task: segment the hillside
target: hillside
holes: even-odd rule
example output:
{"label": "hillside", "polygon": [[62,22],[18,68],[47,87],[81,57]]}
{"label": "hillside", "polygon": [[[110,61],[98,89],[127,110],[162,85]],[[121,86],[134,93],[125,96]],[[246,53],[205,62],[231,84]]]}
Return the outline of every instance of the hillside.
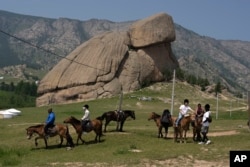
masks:
{"label": "hillside", "polygon": [[[118,23],[106,20],[91,19],[86,21],[75,20],[66,18],[53,19],[21,15],[3,11],[0,11],[0,60],[0,76],[11,77],[8,70],[2,71],[3,67],[24,64],[28,67],[44,73],[51,69],[61,59],[66,56],[79,45],[92,37],[98,34],[108,31],[125,31],[134,21],[120,22]],[[238,91],[247,90],[249,86],[250,74],[250,42],[240,41],[230,41],[218,40],[200,35],[179,25],[175,24],[176,32],[176,41],[172,43],[173,51],[179,62],[181,68],[199,77],[207,78],[212,82],[222,81],[231,91]],[[13,35],[24,40],[34,46],[31,46],[7,35],[3,32]],[[49,51],[49,52],[39,49],[40,47]],[[11,69],[17,70],[12,67]]]}

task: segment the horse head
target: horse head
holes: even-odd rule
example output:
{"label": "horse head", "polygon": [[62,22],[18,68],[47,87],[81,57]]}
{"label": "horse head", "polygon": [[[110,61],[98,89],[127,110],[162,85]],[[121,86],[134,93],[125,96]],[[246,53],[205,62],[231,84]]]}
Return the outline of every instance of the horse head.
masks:
{"label": "horse head", "polygon": [[81,121],[77,119],[73,116],[70,116],[70,117],[64,120],[63,123],[77,124],[81,124]]}
{"label": "horse head", "polygon": [[160,117],[160,115],[156,114],[158,113],[153,112],[151,113],[150,114],[148,120],[153,120],[151,119],[155,120],[155,119]]}
{"label": "horse head", "polygon": [[30,140],[32,138],[34,131],[29,128],[26,128],[27,139]]}
{"label": "horse head", "polygon": [[126,118],[129,116],[133,119],[135,120],[136,119],[135,116],[135,112],[132,110],[126,110],[122,111],[124,112]]}
{"label": "horse head", "polygon": [[43,132],[44,128],[44,125],[42,124],[38,124],[40,125],[31,126],[27,128],[26,129],[27,139],[31,139],[33,135],[33,133],[38,133],[38,134]]}
{"label": "horse head", "polygon": [[131,119],[132,117],[135,121],[135,118],[136,120],[135,113],[132,109],[130,113]]}

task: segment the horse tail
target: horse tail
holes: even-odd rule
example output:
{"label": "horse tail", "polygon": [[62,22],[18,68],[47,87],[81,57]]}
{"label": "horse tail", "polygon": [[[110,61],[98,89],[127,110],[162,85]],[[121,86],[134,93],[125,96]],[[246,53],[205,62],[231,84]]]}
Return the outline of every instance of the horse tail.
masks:
{"label": "horse tail", "polygon": [[102,114],[103,115],[99,117],[100,120],[104,120],[106,117],[107,113],[106,112]]}
{"label": "horse tail", "polygon": [[96,117],[97,120],[103,121],[104,117],[100,116]]}
{"label": "horse tail", "polygon": [[66,126],[66,135],[67,143],[71,146],[69,147],[74,147],[73,139],[69,133],[69,129],[67,124]]}

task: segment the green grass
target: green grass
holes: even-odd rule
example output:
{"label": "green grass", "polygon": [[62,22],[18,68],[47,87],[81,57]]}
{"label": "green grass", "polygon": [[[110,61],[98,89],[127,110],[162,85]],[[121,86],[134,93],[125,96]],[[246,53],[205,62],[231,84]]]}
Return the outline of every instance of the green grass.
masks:
{"label": "green grass", "polygon": [[[228,136],[209,136],[213,144],[206,146],[202,146],[192,142],[192,138],[188,138],[188,144],[173,143],[173,139],[157,139],[157,129],[154,122],[147,120],[150,112],[154,111],[160,114],[165,108],[170,109],[171,90],[171,84],[156,84],[152,86],[136,92],[124,95],[123,104],[123,109],[133,109],[136,113],[136,120],[129,119],[125,122],[124,129],[125,133],[113,132],[116,126],[116,122],[111,122],[107,129],[108,131],[102,138],[102,143],[93,144],[92,142],[95,136],[93,132],[87,134],[82,136],[88,144],[75,146],[74,150],[66,151],[65,147],[57,148],[59,137],[50,138],[48,143],[49,148],[45,149],[43,140],[39,140],[37,149],[34,144],[34,138],[27,140],[25,128],[38,123],[44,122],[47,116],[47,109],[52,106],[56,114],[56,122],[63,122],[63,120],[72,115],[80,119],[82,116],[82,106],[86,103],[90,104],[91,118],[99,116],[106,111],[112,110],[117,108],[119,97],[108,98],[79,103],[63,105],[55,105],[43,107],[25,108],[19,108],[22,112],[21,116],[14,117],[13,119],[0,119],[1,136],[0,143],[0,166],[77,166],[77,163],[83,166],[92,164],[92,166],[116,166],[120,165],[133,166],[146,166],[145,163],[160,166],[166,166],[161,164],[157,164],[157,160],[162,161],[170,159],[175,159],[181,162],[180,157],[194,161],[194,159],[212,162],[221,161],[229,162],[229,150],[244,150],[249,149],[250,142],[249,139],[249,132],[246,124],[248,116],[247,111],[243,109],[247,104],[239,102],[239,106],[233,108],[231,115],[227,110],[231,98],[225,99],[220,99],[218,119],[215,118],[216,98],[212,97],[204,98],[196,88],[188,85],[182,84],[176,86],[176,93],[174,111],[174,116],[177,115],[178,108],[184,98],[189,98],[191,107],[194,109],[198,102],[203,104],[210,103],[212,107],[213,121],[210,127],[210,133],[223,133],[223,131],[235,131],[238,133]],[[153,97],[153,101],[139,101],[136,97],[147,96]],[[70,133],[76,143],[76,133],[70,125]],[[169,137],[173,137],[173,131],[170,127]],[[142,151],[140,152],[130,152],[134,149]],[[162,89],[158,90],[159,86]]]}

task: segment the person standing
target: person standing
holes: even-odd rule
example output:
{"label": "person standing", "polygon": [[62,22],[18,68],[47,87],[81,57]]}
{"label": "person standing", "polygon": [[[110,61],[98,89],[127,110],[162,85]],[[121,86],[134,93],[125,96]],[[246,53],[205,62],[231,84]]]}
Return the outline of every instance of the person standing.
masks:
{"label": "person standing", "polygon": [[48,129],[54,126],[55,118],[55,114],[52,110],[52,108],[49,108],[48,111],[48,116],[45,122],[44,133],[45,131],[45,135],[48,139],[49,135]]}
{"label": "person standing", "polygon": [[181,105],[179,109],[180,109],[179,112],[178,118],[177,119],[175,123],[175,125],[177,128],[180,121],[183,117],[186,113],[187,115],[188,110],[192,110],[190,111],[194,112],[189,105],[189,101],[190,100],[186,99],[184,100],[184,104]]}
{"label": "person standing", "polygon": [[208,104],[206,104],[205,107],[205,112],[203,116],[202,123],[202,125],[201,132],[203,136],[202,141],[197,144],[209,144],[212,142],[208,139],[207,135],[209,130],[209,126],[211,119],[210,105]]}

